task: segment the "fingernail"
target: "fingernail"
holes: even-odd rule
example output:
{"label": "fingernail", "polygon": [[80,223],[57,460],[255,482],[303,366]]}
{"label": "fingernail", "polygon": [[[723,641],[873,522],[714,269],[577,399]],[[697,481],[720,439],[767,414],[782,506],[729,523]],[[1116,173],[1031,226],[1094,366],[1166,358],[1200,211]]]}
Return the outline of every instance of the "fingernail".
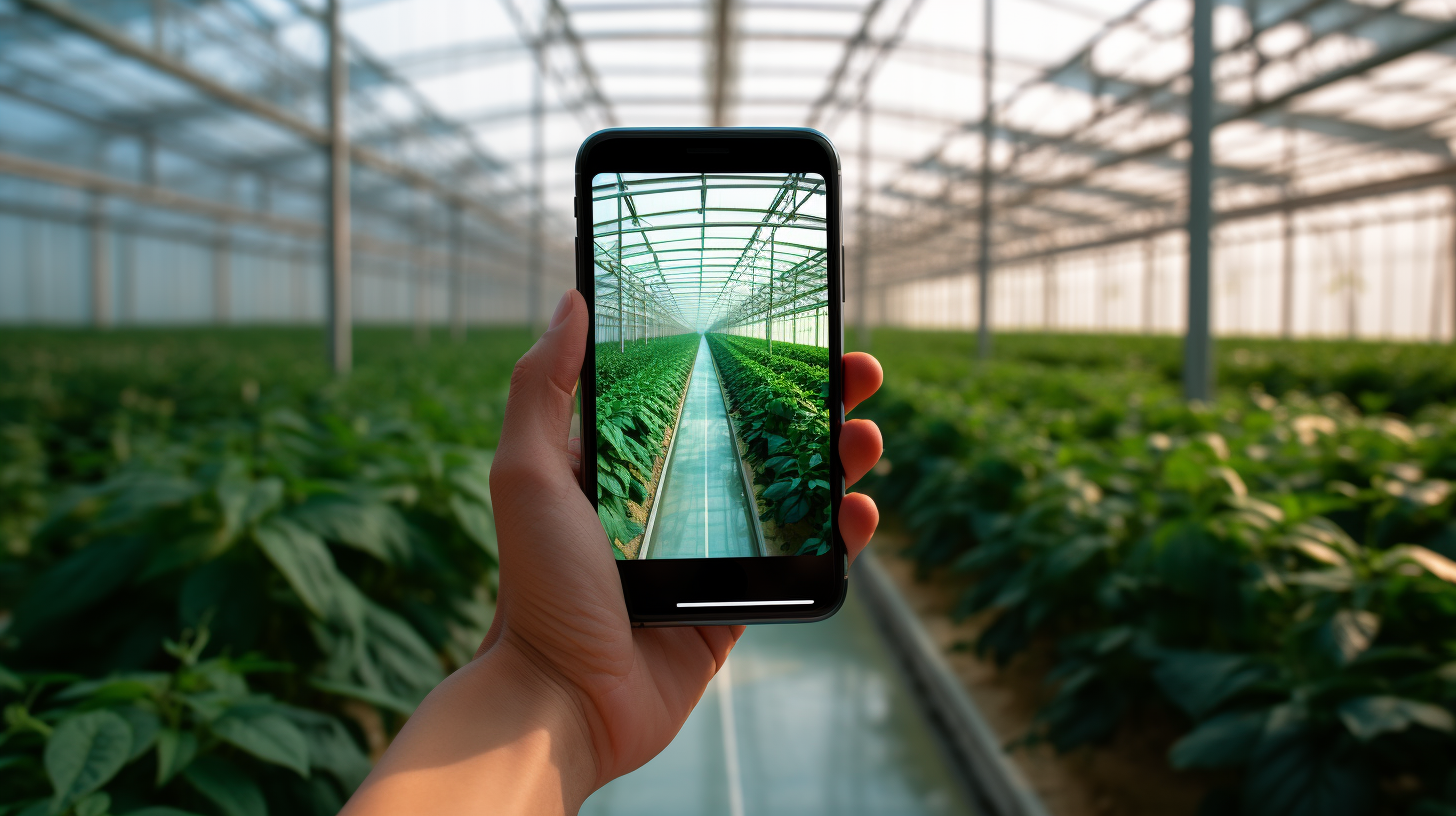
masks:
{"label": "fingernail", "polygon": [[564,293],[557,306],[549,324],[548,330],[556,328],[565,318],[569,310],[570,300],[570,291]]}

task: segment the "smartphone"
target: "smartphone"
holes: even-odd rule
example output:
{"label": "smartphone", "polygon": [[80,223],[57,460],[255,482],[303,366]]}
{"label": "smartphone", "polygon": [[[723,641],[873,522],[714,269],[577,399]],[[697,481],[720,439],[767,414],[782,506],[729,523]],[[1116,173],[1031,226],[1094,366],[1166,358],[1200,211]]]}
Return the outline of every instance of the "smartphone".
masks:
{"label": "smartphone", "polygon": [[838,444],[843,415],[841,382],[843,275],[839,159],[828,137],[807,128],[604,129],[584,141],[576,160],[577,280],[593,316],[580,387],[584,491],[595,504],[618,569],[632,622],[644,626],[816,621],[832,616],[844,600],[849,563],[836,521],[844,487]]}

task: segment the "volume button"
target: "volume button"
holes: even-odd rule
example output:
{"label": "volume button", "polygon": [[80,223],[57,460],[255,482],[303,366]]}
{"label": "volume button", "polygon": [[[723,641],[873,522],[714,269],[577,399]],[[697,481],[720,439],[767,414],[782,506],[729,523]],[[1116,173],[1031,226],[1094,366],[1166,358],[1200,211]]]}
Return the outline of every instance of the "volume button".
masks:
{"label": "volume button", "polygon": [[846,266],[845,262],[846,254],[843,243],[841,246],[841,302],[847,302],[847,291],[845,286],[846,280]]}

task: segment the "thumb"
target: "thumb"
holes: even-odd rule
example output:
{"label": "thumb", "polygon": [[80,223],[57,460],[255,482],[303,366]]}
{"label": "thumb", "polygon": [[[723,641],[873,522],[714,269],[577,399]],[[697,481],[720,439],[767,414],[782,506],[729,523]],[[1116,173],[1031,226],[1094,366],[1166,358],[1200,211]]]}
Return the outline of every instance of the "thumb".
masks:
{"label": "thumb", "polygon": [[584,357],[587,328],[587,309],[582,294],[571,289],[561,299],[552,318],[549,329],[517,363],[512,374],[500,440],[493,470],[503,468],[512,471],[551,471],[559,464],[568,479],[572,479],[567,445],[576,387]]}

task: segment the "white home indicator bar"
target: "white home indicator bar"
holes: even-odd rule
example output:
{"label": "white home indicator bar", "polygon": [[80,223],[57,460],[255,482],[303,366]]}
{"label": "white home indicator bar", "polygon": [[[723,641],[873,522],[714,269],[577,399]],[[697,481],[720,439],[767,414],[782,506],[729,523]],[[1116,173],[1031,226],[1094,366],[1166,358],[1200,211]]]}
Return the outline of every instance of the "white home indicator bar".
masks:
{"label": "white home indicator bar", "polygon": [[761,600],[757,601],[735,601],[713,602],[679,602],[675,605],[679,608],[728,607],[769,606],[812,605],[813,600]]}

